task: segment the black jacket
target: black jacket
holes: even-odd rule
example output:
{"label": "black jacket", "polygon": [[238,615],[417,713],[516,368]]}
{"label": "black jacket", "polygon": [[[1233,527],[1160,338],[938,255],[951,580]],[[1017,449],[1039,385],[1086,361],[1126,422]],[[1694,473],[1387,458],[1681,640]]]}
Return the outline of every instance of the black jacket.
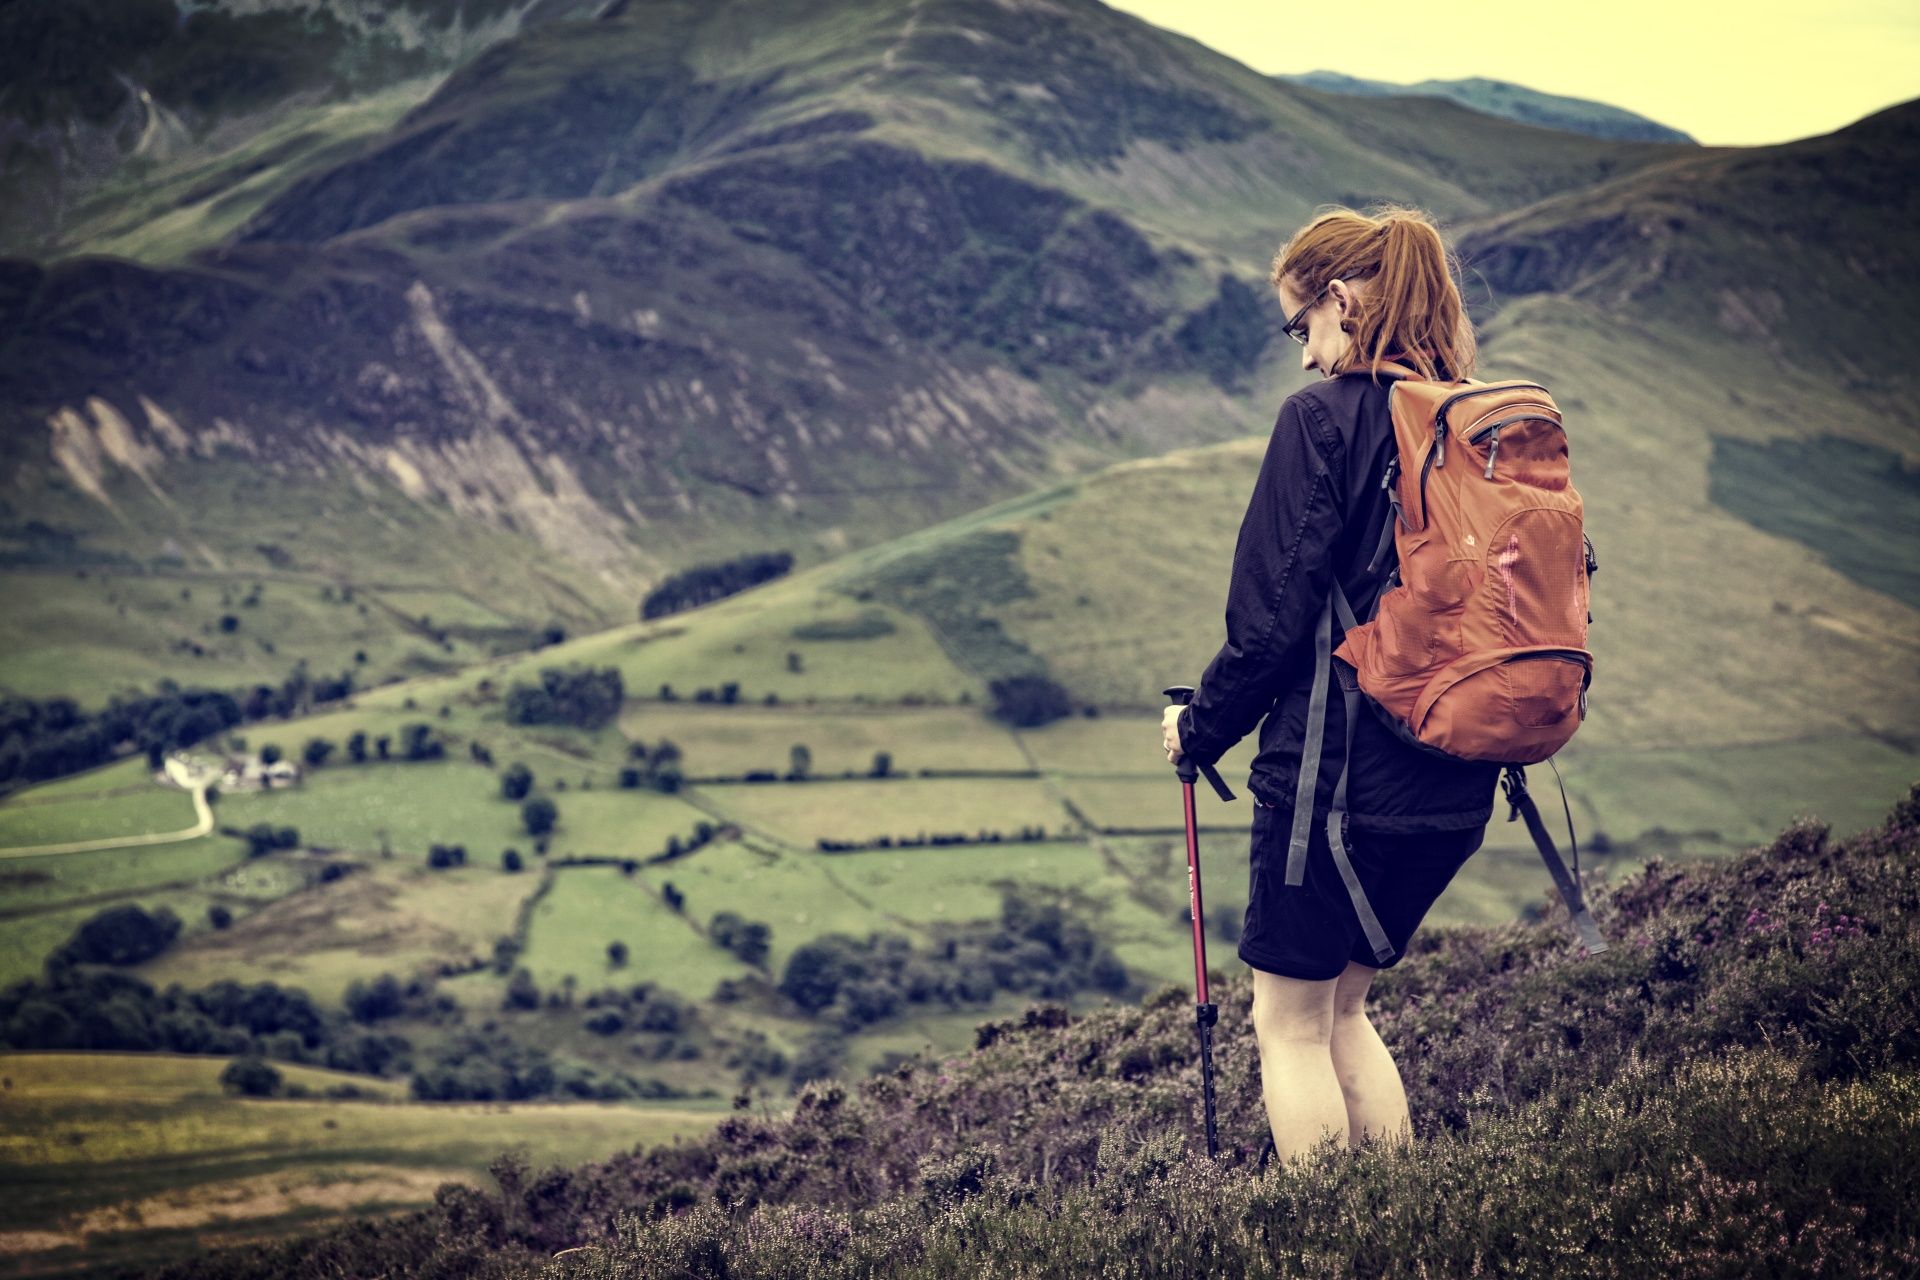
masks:
{"label": "black jacket", "polygon": [[[1390,508],[1380,477],[1396,446],[1387,403],[1391,380],[1361,371],[1329,378],[1297,391],[1283,403],[1237,538],[1225,616],[1227,637],[1177,720],[1182,750],[1200,764],[1212,764],[1265,717],[1247,786],[1257,798],[1286,808],[1292,805],[1303,746],[1314,657],[1314,632],[1336,568],[1355,617],[1366,621],[1395,558],[1391,548],[1374,574],[1365,573]],[[1484,825],[1492,816],[1499,764],[1450,760],[1398,740],[1369,706],[1355,727],[1347,795],[1351,828],[1390,832],[1432,831]],[[1333,688],[1326,706],[1325,741],[1315,795],[1316,818],[1325,818],[1338,777],[1345,732],[1345,702]],[[1335,658],[1333,671],[1343,687],[1354,688],[1352,668]],[[1342,634],[1335,618],[1334,646]]]}

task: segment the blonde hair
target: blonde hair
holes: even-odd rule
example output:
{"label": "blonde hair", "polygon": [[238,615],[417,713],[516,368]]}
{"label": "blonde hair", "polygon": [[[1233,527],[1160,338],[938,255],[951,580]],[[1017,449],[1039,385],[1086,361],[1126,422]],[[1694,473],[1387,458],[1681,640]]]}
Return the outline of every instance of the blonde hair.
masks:
{"label": "blonde hair", "polygon": [[1353,336],[1348,349],[1327,372],[1337,375],[1366,367],[1377,383],[1382,358],[1393,352],[1428,379],[1456,382],[1472,377],[1477,363],[1477,342],[1456,283],[1457,262],[1432,220],[1419,209],[1395,204],[1375,204],[1371,215],[1339,205],[1315,217],[1288,240],[1273,260],[1269,282],[1277,289],[1283,281],[1302,299],[1315,297],[1331,280],[1371,280],[1369,287],[1355,293],[1355,311],[1341,326]]}

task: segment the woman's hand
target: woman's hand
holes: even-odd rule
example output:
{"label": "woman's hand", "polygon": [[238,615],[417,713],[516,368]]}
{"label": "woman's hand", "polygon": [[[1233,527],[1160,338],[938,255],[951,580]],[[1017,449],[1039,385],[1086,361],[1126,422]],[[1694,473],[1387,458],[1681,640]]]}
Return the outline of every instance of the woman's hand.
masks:
{"label": "woman's hand", "polygon": [[1163,749],[1167,752],[1168,763],[1177,763],[1183,753],[1180,746],[1177,720],[1183,708],[1183,704],[1172,704],[1163,709],[1162,740]]}

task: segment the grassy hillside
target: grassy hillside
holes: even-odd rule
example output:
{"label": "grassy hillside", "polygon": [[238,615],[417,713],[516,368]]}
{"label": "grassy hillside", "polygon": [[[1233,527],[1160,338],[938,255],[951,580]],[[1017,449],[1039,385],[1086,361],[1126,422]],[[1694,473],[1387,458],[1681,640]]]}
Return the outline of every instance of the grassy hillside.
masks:
{"label": "grassy hillside", "polygon": [[1899,1172],[1919,1114],[1915,910],[1920,907],[1920,785],[1876,829],[1836,845],[1824,823],[1797,823],[1734,861],[1688,871],[1656,865],[1599,899],[1595,912],[1618,944],[1599,958],[1575,959],[1562,922],[1435,932],[1375,988],[1375,1021],[1404,1064],[1417,1141],[1407,1153],[1323,1151],[1291,1166],[1253,1167],[1263,1125],[1244,980],[1229,976],[1215,991],[1223,1009],[1215,1047],[1223,1159],[1209,1163],[1202,1147],[1190,993],[1171,986],[1143,1003],[1074,1017],[1046,1004],[980,1029],[974,1053],[910,1064],[861,1084],[809,1086],[788,1118],[730,1117],[707,1139],[532,1179],[509,1169],[500,1193],[447,1198],[424,1214],[266,1250],[203,1258],[165,1272],[172,1277],[317,1276],[347,1272],[548,1276],[1005,1275],[1101,1270],[1122,1275],[1238,1274],[1469,1273],[1473,1268],[1614,1275],[1907,1274],[1920,1254],[1920,1199]]}
{"label": "grassy hillside", "polygon": [[[0,1141],[0,1182],[8,1191],[0,1218],[0,1251],[11,1275],[41,1274],[120,1261],[178,1256],[210,1245],[260,1239],[426,1204],[446,1181],[487,1185],[486,1167],[502,1152],[516,1147],[537,1163],[571,1163],[706,1132],[724,1116],[723,1104],[408,1105],[399,1083],[299,1067],[282,1067],[284,1078],[314,1095],[304,1099],[257,1099],[228,1096],[217,1083],[227,1059],[99,1054],[0,1054],[5,1135]],[[359,1092],[350,1100],[322,1096],[345,1087]]]}

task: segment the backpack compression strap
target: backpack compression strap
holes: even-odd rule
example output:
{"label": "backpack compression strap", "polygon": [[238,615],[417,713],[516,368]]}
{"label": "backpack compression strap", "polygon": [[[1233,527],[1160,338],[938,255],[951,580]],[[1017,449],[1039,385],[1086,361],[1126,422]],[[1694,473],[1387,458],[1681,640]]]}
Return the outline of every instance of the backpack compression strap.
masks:
{"label": "backpack compression strap", "polygon": [[[1302,885],[1318,769],[1324,735],[1324,723],[1331,664],[1331,627],[1336,608],[1344,634],[1358,625],[1336,574],[1316,631],[1316,669],[1309,705],[1308,723],[1296,793],[1285,881],[1290,886]],[[1342,688],[1345,710],[1345,752],[1326,822],[1329,848],[1376,960],[1384,962],[1396,954],[1353,869],[1346,843],[1347,812],[1346,791],[1354,727],[1361,711],[1359,691]]]}
{"label": "backpack compression strap", "polygon": [[1577,934],[1589,955],[1606,951],[1608,946],[1585,903],[1578,880],[1558,853],[1528,792],[1523,767],[1511,765],[1505,767],[1502,785],[1511,806],[1508,822],[1522,817],[1567,907]]}

